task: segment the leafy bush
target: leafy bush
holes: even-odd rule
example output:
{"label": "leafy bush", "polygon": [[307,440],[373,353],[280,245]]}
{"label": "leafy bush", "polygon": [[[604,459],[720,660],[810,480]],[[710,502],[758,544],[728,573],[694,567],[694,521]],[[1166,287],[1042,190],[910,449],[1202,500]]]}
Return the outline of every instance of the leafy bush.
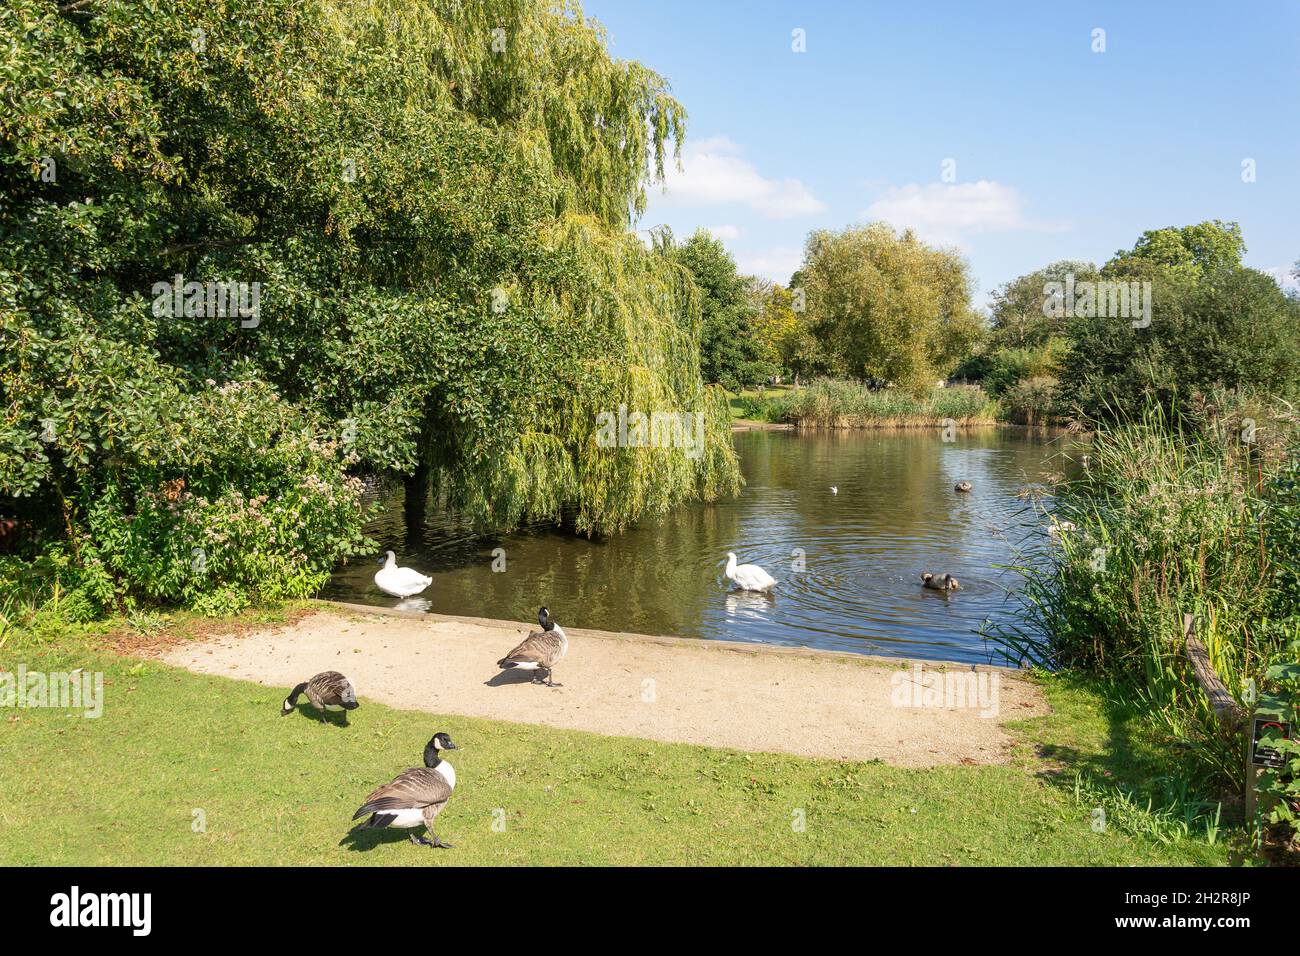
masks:
{"label": "leafy bush", "polygon": [[[1282,739],[1275,729],[1263,735],[1267,745],[1282,753],[1282,767],[1264,769],[1259,778],[1260,806],[1263,813],[1263,853],[1275,863],[1300,864],[1300,733],[1295,732],[1300,726],[1300,662],[1294,662],[1294,655],[1292,662],[1276,664],[1267,670],[1263,689],[1255,713],[1290,723],[1293,731],[1291,739]],[[1300,653],[1300,642],[1291,648],[1292,655]]]}
{"label": "leafy bush", "polygon": [[1091,421],[1112,421],[1137,415],[1148,402],[1157,402],[1171,422],[1188,414],[1198,397],[1218,390],[1249,391],[1284,399],[1294,398],[1300,382],[1300,301],[1286,296],[1272,277],[1249,268],[1223,268],[1215,272],[1195,275],[1156,270],[1146,277],[1150,281],[1153,301],[1149,327],[1135,328],[1129,319],[1101,317],[1073,319],[1068,326],[1073,349],[1062,373],[1062,385],[1074,411]]}
{"label": "leafy bush", "polygon": [[1031,426],[1048,424],[1058,419],[1062,413],[1059,381],[1053,376],[1034,376],[1017,382],[1001,394],[1000,404],[1006,419],[1015,423]]}

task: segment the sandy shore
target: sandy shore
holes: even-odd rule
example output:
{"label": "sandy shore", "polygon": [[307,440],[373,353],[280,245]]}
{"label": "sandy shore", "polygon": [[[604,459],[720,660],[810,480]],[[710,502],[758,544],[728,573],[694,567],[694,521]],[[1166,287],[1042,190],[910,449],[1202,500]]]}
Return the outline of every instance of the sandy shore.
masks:
{"label": "sandy shore", "polygon": [[[1012,670],[924,661],[920,688],[911,662],[801,649],[609,633],[565,626],[571,642],[568,656],[555,670],[556,689],[531,683],[526,674],[498,671],[494,663],[531,629],[527,624],[322,604],[322,609],[289,626],[181,644],[164,653],[166,662],[193,670],[288,688],[322,670],[340,670],[352,680],[360,698],[397,707],[735,749],[884,762],[911,768],[954,763],[998,763],[1006,759],[1009,740],[1001,723],[1047,712],[1040,691]],[[980,706],[946,706],[921,690],[935,677],[982,683],[984,704],[996,701],[994,716],[982,716]]]}

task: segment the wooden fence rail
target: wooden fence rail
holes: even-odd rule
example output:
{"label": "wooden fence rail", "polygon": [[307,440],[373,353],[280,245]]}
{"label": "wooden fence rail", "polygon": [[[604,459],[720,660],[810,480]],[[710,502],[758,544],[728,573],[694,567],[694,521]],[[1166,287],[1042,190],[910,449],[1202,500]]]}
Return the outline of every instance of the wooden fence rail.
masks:
{"label": "wooden fence rail", "polygon": [[1245,741],[1244,815],[1247,826],[1252,825],[1256,811],[1256,789],[1258,769],[1252,762],[1252,728],[1248,713],[1237,701],[1212,666],[1208,652],[1197,634],[1197,617],[1190,613],[1183,613],[1183,634],[1184,652],[1193,669],[1197,682],[1209,700],[1212,708],[1221,725],[1228,731],[1244,732]]}

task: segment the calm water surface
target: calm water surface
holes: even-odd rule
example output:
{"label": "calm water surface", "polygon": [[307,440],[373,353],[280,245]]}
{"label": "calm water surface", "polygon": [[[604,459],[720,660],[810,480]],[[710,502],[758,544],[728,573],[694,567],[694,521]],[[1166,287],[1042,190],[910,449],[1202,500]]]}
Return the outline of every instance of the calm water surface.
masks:
{"label": "calm water surface", "polygon": [[[405,529],[399,493],[370,529],[371,536],[398,554],[400,563],[433,576],[433,583],[420,597],[401,602],[380,592],[372,583],[377,564],[358,558],[336,573],[322,595],[333,600],[532,622],[539,604],[547,604],[559,622],[579,627],[976,662],[1000,660],[975,632],[983,621],[1007,616],[1005,590],[1018,582],[1015,573],[994,567],[1011,561],[1014,548],[1042,547],[1042,520],[1016,492],[1060,467],[1061,444],[998,428],[964,432],[951,444],[928,430],[792,432],[754,431],[734,435],[746,486],[737,498],[682,507],[662,520],[607,539],[594,541],[538,526],[507,535],[476,535],[453,517],[432,511],[425,527]],[[774,596],[730,592],[719,565],[728,550],[767,569],[779,582]],[[926,571],[954,573],[963,589],[948,596],[921,588],[919,575]],[[492,571],[493,548],[505,549],[506,571]],[[975,485],[972,494],[956,494],[952,486],[964,478]]]}

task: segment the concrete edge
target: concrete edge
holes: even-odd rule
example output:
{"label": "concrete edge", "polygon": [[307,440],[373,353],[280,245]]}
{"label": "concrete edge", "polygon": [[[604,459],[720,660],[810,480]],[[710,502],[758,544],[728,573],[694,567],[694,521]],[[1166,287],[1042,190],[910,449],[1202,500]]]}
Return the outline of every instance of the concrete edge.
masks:
{"label": "concrete edge", "polygon": [[[943,671],[963,671],[995,673],[1019,677],[1024,676],[1020,670],[1009,666],[862,654],[852,652],[706,639],[698,639],[570,627],[564,627],[568,634],[590,639],[687,647],[700,650],[758,655],[778,655],[846,662],[896,669],[918,665]],[[362,615],[393,616],[438,623],[464,623],[517,631],[531,627],[528,623],[459,615],[449,615],[418,611],[410,611],[319,599],[309,602],[323,609],[334,609]]]}

